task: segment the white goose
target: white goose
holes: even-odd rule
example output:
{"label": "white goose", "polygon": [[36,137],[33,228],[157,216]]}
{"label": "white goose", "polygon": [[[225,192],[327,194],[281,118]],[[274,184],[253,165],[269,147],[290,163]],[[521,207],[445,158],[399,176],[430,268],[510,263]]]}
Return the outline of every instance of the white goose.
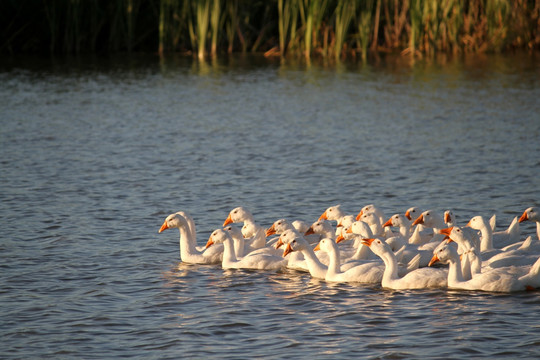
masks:
{"label": "white goose", "polygon": [[196,245],[196,234],[194,221],[188,213],[181,211],[167,216],[158,233],[160,233],[167,229],[178,228],[180,233],[179,243],[180,247],[180,257],[183,262],[197,264],[210,264],[222,262],[223,252],[223,246],[218,246],[210,250],[200,251],[203,249],[198,249]]}
{"label": "white goose", "polygon": [[[280,235],[286,230],[292,229],[297,231],[302,234],[303,234],[309,230],[310,225],[305,222],[300,220],[296,220],[291,223],[285,219],[277,219],[271,226],[271,227],[266,230],[266,235],[267,237],[275,234]],[[314,236],[312,235],[305,236],[306,240],[311,243],[317,243],[320,239],[319,235],[314,234]]]}
{"label": "white goose", "polygon": [[464,232],[462,227],[454,226],[445,229],[441,229],[440,233],[449,237],[449,240],[455,242],[458,247],[458,252],[463,258],[468,260],[462,262],[462,271],[463,275],[466,280],[471,279],[476,274],[482,273],[482,258],[475,243],[471,239],[468,232]]}
{"label": "white goose", "polygon": [[534,207],[529,207],[531,208],[526,209],[523,213],[519,219],[519,223],[521,223],[525,221],[534,221],[536,224],[537,235],[537,239],[540,240],[540,214],[539,209]]}
{"label": "white goose", "polygon": [[230,211],[226,219],[223,224],[223,228],[224,227],[232,223],[238,223],[243,222],[244,224],[242,230],[246,242],[252,249],[263,248],[266,244],[266,238],[264,229],[256,223],[251,212],[244,208],[245,207],[239,206]]}
{"label": "white goose", "polygon": [[[340,204],[333,206],[327,208],[319,218],[318,220],[321,221],[321,220],[336,221],[336,224],[338,224],[348,216],[342,209]],[[336,225],[335,235],[340,235],[338,234],[341,232],[341,228],[340,230]]]}
{"label": "white goose", "polygon": [[411,234],[411,226],[412,222],[406,217],[400,214],[393,214],[383,225],[383,227],[395,227],[399,228],[399,234],[404,238],[408,240],[410,238]]}
{"label": "white goose", "polygon": [[379,223],[383,224],[385,220],[385,216],[382,210],[377,207],[373,204],[369,204],[369,205],[364,206],[356,216],[356,220],[360,220],[360,219],[363,214],[374,213],[379,219]]}
{"label": "white goose", "polygon": [[383,269],[381,265],[374,262],[367,262],[350,268],[345,271],[341,271],[340,253],[337,244],[330,239],[324,237],[314,249],[314,251],[321,250],[325,252],[329,255],[330,260],[325,278],[326,281],[341,282],[379,283],[382,279]]}
{"label": "white goose", "polygon": [[519,229],[519,223],[517,217],[513,219],[511,225],[504,231],[494,232],[489,224],[484,217],[479,215],[474,217],[468,222],[467,226],[480,231],[481,235],[480,239],[481,243],[480,248],[481,252],[489,251],[495,248],[499,249],[515,243],[519,241],[520,230]]}
{"label": "white goose", "polygon": [[312,277],[320,279],[324,279],[328,268],[319,259],[314,252],[312,247],[302,235],[295,230],[290,229],[284,231],[280,236],[280,241],[287,246],[286,247],[282,257],[285,257],[292,252],[297,252],[303,254],[303,260],[295,259],[291,257],[289,260],[288,267],[293,269],[309,271]]}
{"label": "white goose", "polygon": [[443,218],[445,223],[447,227],[453,227],[455,224],[456,226],[456,218],[452,210],[446,210],[443,215]]}
{"label": "white goose", "polygon": [[420,224],[424,225],[426,227],[433,229],[433,235],[429,242],[424,244],[417,244],[420,245],[424,245],[423,249],[429,250],[433,250],[437,246],[438,246],[445,236],[440,234],[439,231],[444,228],[446,228],[446,224],[445,224],[443,219],[438,213],[433,210],[427,210],[422,213],[417,219],[413,221],[412,226]]}
{"label": "white goose", "polygon": [[382,259],[385,264],[385,268],[381,284],[384,287],[398,290],[407,289],[419,289],[439,287],[445,287],[447,282],[447,273],[446,269],[419,268],[408,273],[404,276],[400,277],[398,273],[398,265],[396,257],[388,245],[381,239],[363,239],[364,243],[369,246],[372,251]]}
{"label": "white goose", "polygon": [[438,261],[449,264],[448,279],[448,287],[452,289],[471,290],[477,290],[495,292],[510,292],[530,290],[540,287],[540,257],[524,276],[519,272],[513,271],[508,268],[503,268],[495,269],[475,275],[469,280],[464,279],[461,269],[461,261],[456,249],[448,245],[444,245],[436,251],[430,263],[430,265]]}
{"label": "white goose", "polygon": [[245,256],[240,260],[236,258],[234,248],[233,239],[229,233],[222,229],[216,229],[210,236],[206,245],[207,249],[208,248],[215,244],[223,244],[224,246],[222,265],[224,269],[234,268],[239,269],[277,270],[280,270],[286,268],[287,260],[277,256],[265,254],[249,254]]}

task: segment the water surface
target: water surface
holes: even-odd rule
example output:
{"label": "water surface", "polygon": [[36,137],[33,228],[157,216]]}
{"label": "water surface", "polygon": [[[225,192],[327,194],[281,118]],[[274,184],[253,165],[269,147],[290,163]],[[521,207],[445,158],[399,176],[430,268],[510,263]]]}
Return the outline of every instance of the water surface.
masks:
{"label": "water surface", "polygon": [[[326,66],[293,64],[259,58],[234,58],[201,64],[185,58],[121,57],[105,59],[6,59],[0,67],[0,116],[1,172],[0,215],[2,219],[0,301],[3,312],[0,328],[2,358],[238,358],[495,358],[539,358],[540,350],[539,296],[537,292],[507,295],[440,290],[388,291],[377,285],[330,284],[297,272],[224,271],[218,266],[185,265],[180,262],[177,231],[156,233],[167,214],[180,210],[189,211],[197,221],[198,241],[202,245],[235,206],[246,206],[263,227],[282,217],[314,222],[329,205],[341,204],[348,213],[356,213],[366,204],[375,203],[389,216],[413,206],[440,211],[452,209],[463,226],[473,215],[496,216],[501,230],[527,207],[539,205],[540,145],[540,65],[533,55],[510,55],[409,63],[403,59],[385,58],[362,65]],[[522,223],[522,237],[536,234],[533,224]]]}

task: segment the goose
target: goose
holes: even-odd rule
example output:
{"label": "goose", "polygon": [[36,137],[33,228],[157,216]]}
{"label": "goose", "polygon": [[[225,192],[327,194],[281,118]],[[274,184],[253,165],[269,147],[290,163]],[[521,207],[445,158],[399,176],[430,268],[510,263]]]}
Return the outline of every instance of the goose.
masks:
{"label": "goose", "polygon": [[517,217],[515,217],[509,227],[505,231],[493,232],[491,227],[481,214],[470,219],[466,226],[480,231],[481,235],[480,242],[481,240],[480,248],[481,252],[493,250],[495,248],[499,249],[518,242],[520,233],[519,228],[519,223]]}
{"label": "goose", "polygon": [[422,212],[418,207],[412,207],[408,209],[407,209],[405,213],[404,212],[405,218],[406,216],[408,220],[413,221],[419,217]]}
{"label": "goose", "polygon": [[455,242],[458,247],[457,249],[462,258],[468,260],[462,262],[462,272],[465,279],[469,279],[476,274],[481,273],[482,269],[482,258],[475,243],[471,240],[469,232],[463,231],[463,228],[456,226],[455,226],[444,229],[440,229],[440,233],[449,237],[449,240]]}
{"label": "goose", "polygon": [[248,243],[252,249],[263,248],[266,244],[266,237],[264,233],[264,229],[256,223],[251,212],[244,207],[240,206],[235,208],[230,211],[226,219],[223,224],[223,227],[233,223],[238,223],[243,222],[242,232],[244,236],[246,243]]}
{"label": "goose", "polygon": [[427,243],[421,244],[417,245],[424,245],[422,249],[433,250],[437,246],[438,246],[445,236],[439,233],[439,230],[447,227],[443,219],[436,211],[432,210],[427,210],[422,212],[418,218],[412,222],[412,226],[416,225],[421,224],[429,228],[433,229],[433,235]]}
{"label": "goose", "polygon": [[318,220],[323,220],[334,221],[339,222],[343,217],[347,215],[341,208],[341,204],[339,204],[327,208],[321,215]]}
{"label": "goose", "polygon": [[322,238],[330,238],[334,240],[335,240],[336,236],[334,229],[328,220],[320,219],[312,224],[309,228],[304,234],[304,236],[312,235],[313,234],[317,234]]}
{"label": "goose", "polygon": [[365,205],[356,216],[356,220],[360,220],[361,216],[364,214],[370,213],[374,213],[379,219],[380,224],[384,223],[384,221],[385,217],[383,212],[377,207],[373,204],[368,204],[370,205]]}
{"label": "goose", "polygon": [[296,259],[291,261],[292,258],[289,259],[288,267],[293,269],[309,271],[312,277],[324,280],[328,267],[319,260],[310,244],[307,241],[300,233],[293,229],[287,229],[280,236],[280,241],[287,246],[286,247],[282,257],[285,257],[292,252],[303,254],[303,260]]}
{"label": "goose", "polygon": [[280,251],[271,246],[267,246],[259,248],[253,248],[250,243],[247,243],[241,230],[237,227],[231,224],[223,228],[226,231],[230,234],[233,239],[235,255],[237,259],[241,259],[243,257],[247,255],[260,254],[267,254],[271,255],[280,256]]}
{"label": "goose", "polygon": [[180,245],[180,257],[182,262],[196,264],[212,264],[221,262],[223,255],[223,246],[217,246],[210,250],[204,250],[196,247],[196,237],[195,224],[191,216],[186,212],[182,211],[168,215],[158,232],[160,233],[167,229],[178,228],[180,233],[179,243]]}
{"label": "goose", "polygon": [[411,225],[412,223],[407,217],[400,214],[393,214],[387,221],[383,223],[383,227],[395,227],[399,228],[399,234],[404,238],[409,239],[411,235]]}
{"label": "goose", "polygon": [[386,234],[379,217],[373,212],[367,212],[369,213],[364,213],[357,218],[357,221],[362,221],[368,224],[369,225],[374,236],[383,236],[383,238]]}
{"label": "goose", "polygon": [[245,240],[246,244],[250,247],[251,251],[262,248],[266,247],[266,237],[264,228],[263,228],[254,222],[250,220],[246,220],[241,230]]}
{"label": "goose", "polygon": [[483,266],[491,268],[496,268],[512,266],[521,266],[532,265],[536,260],[540,254],[540,241],[533,240],[532,236],[528,236],[524,241],[519,243],[521,246],[512,249],[504,250],[492,256],[486,261],[485,261]]}
{"label": "goose", "polygon": [[445,223],[447,227],[451,227],[455,225],[456,223],[456,218],[452,210],[446,210],[443,215],[444,223]]}
{"label": "goose", "polygon": [[[291,223],[285,219],[277,219],[266,231],[266,235],[267,237],[275,234],[280,235],[286,230],[291,229],[295,230],[302,234],[306,233],[309,229],[310,225],[305,222],[300,220],[296,220]],[[309,243],[315,243],[320,240],[320,236],[316,234],[305,236],[305,238]]]}
{"label": "goose", "polygon": [[448,288],[464,290],[475,290],[495,292],[510,292],[530,290],[540,287],[540,258],[531,266],[529,271],[524,275],[520,272],[510,268],[500,268],[474,275],[471,280],[465,280],[462,273],[459,255],[454,247],[444,245],[436,251],[429,265],[438,262],[449,263],[448,280]]}
{"label": "goose", "polygon": [[328,269],[326,273],[325,280],[335,282],[349,282],[372,283],[378,283],[382,280],[383,270],[382,265],[372,262],[363,263],[350,268],[345,271],[341,271],[340,254],[337,244],[332,240],[324,237],[313,250],[316,251],[321,250],[325,252],[329,255],[330,261],[328,265]]}
{"label": "goose", "polygon": [[223,244],[224,248],[223,253],[222,268],[227,269],[235,268],[240,269],[276,270],[280,270],[286,268],[287,260],[279,256],[264,254],[249,254],[240,259],[236,259],[234,248],[233,239],[229,233],[222,229],[216,229],[210,236],[205,247],[208,248],[215,244]]}
{"label": "goose", "polygon": [[538,208],[534,207],[528,207],[523,213],[517,222],[521,223],[525,221],[534,221],[536,224],[537,235],[537,239],[540,240],[540,213]]}
{"label": "goose", "polygon": [[400,290],[409,289],[415,289],[434,288],[445,287],[447,282],[447,269],[419,268],[408,273],[400,277],[398,273],[398,266],[397,259],[387,243],[383,239],[372,238],[363,240],[364,244],[368,245],[372,251],[382,259],[385,265],[385,268],[381,284],[385,288]]}

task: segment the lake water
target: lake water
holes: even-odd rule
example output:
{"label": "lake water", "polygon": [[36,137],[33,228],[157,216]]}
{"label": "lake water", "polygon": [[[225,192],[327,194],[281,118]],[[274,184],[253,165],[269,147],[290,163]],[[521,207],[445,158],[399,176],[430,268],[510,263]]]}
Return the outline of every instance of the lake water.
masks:
{"label": "lake water", "polygon": [[[205,243],[210,233],[221,226],[231,208],[243,205],[252,211],[257,222],[266,227],[280,217],[314,222],[328,206],[339,204],[350,214],[373,202],[389,216],[413,206],[441,211],[452,208],[462,226],[474,215],[496,216],[501,230],[529,206],[540,206],[540,63],[538,57],[526,55],[482,56],[456,60],[416,61],[387,57],[365,65],[307,66],[254,57],[238,57],[202,64],[178,56],[160,60],[151,56],[114,57],[105,59],[4,59],[0,66],[1,224],[0,263],[0,357],[4,359],[117,358],[164,359],[192,358],[263,359],[304,358],[330,359],[509,358],[540,358],[540,292],[527,292],[508,295],[440,290],[390,291],[376,285],[334,284],[312,279],[306,273],[293,272],[224,271],[219,267],[181,264],[177,231],[157,232],[167,214],[181,210],[190,211],[197,224],[199,245]],[[521,225],[522,237],[536,234],[534,225],[526,222]]]}

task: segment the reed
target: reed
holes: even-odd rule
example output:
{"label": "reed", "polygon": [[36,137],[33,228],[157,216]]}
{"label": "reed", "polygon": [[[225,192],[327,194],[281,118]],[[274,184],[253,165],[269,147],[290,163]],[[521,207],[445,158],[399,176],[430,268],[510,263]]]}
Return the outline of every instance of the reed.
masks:
{"label": "reed", "polygon": [[508,32],[508,21],[510,14],[511,7],[508,0],[486,0],[486,8],[487,26],[489,43],[494,51],[500,52],[506,44]]}
{"label": "reed", "polygon": [[335,11],[335,34],[334,53],[336,60],[340,60],[342,58],[344,47],[345,41],[348,34],[348,30],[353,19],[355,12],[356,2],[353,0],[338,0],[338,2]]}
{"label": "reed", "polygon": [[359,11],[357,16],[358,38],[358,46],[361,51],[363,61],[366,61],[367,57],[367,51],[372,30],[372,24],[374,4],[374,0],[365,0],[359,4]]}
{"label": "reed", "polygon": [[0,52],[8,53],[45,51],[51,53],[107,52],[128,51],[192,52],[202,59],[208,51],[214,56],[219,52],[276,50],[281,56],[302,57],[308,60],[316,54],[325,58],[329,53],[339,60],[347,53],[361,53],[364,60],[369,50],[401,51],[419,56],[424,55],[433,56],[438,53],[479,52],[490,51],[499,52],[517,48],[540,51],[540,0],[279,0],[257,1],[223,0],[20,0],[0,1],[0,20],[5,28],[0,34]]}

